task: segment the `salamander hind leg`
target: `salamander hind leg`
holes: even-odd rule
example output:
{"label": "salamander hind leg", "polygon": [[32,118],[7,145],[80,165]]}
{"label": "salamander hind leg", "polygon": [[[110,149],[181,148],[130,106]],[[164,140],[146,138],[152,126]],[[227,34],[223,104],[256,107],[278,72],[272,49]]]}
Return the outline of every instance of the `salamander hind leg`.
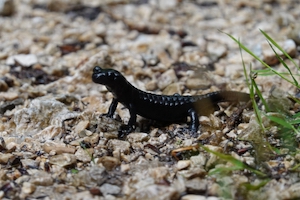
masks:
{"label": "salamander hind leg", "polygon": [[127,135],[133,131],[134,131],[135,127],[130,125],[126,125],[124,124],[120,126],[118,133],[118,138],[120,139],[124,139]]}
{"label": "salamander hind leg", "polygon": [[197,137],[198,136],[197,132],[199,127],[199,120],[197,112],[193,109],[190,109],[188,112],[188,116],[190,117],[189,128],[192,133],[191,133],[193,137]]}

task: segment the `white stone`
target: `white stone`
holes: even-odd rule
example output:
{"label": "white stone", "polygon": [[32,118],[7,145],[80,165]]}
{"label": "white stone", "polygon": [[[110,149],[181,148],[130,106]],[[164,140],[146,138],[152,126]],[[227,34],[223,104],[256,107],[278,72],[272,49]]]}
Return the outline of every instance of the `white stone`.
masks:
{"label": "white stone", "polygon": [[37,56],[32,54],[17,54],[19,55],[14,55],[7,58],[6,63],[8,65],[12,65],[16,64],[16,62],[25,67],[28,67],[32,65],[37,63],[38,61]]}

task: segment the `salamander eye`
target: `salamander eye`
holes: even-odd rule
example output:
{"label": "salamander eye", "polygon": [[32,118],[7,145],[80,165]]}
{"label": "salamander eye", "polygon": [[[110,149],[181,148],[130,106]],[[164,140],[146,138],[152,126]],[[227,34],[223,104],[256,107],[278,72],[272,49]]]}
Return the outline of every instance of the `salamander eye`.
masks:
{"label": "salamander eye", "polygon": [[102,70],[99,66],[95,66],[93,70],[93,73],[97,73],[101,71]]}

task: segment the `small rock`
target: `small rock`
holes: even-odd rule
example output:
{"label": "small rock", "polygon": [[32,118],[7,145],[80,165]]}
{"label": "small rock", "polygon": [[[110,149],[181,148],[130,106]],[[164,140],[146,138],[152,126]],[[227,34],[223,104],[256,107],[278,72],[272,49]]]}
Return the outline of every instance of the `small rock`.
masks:
{"label": "small rock", "polygon": [[31,169],[33,170],[28,170],[28,173],[31,175],[30,182],[31,183],[37,186],[48,186],[53,185],[53,178],[51,177],[52,175],[46,172],[35,169]]}
{"label": "small rock", "polygon": [[178,83],[173,83],[169,85],[163,90],[163,94],[165,95],[168,95],[181,94],[180,84]]}
{"label": "small rock", "polygon": [[191,78],[187,80],[186,85],[187,88],[193,90],[203,89],[207,89],[209,88],[211,84],[208,80],[204,79],[195,78]]}
{"label": "small rock", "polygon": [[[94,196],[101,196],[102,194],[99,188],[93,187],[92,189],[91,187],[89,191],[90,193],[91,194]],[[86,196],[85,197],[86,199]]]}
{"label": "small rock", "polygon": [[101,191],[103,195],[114,194],[115,194],[115,195],[120,193],[121,192],[121,188],[118,186],[107,183],[103,184],[100,188],[100,192]]}
{"label": "small rock", "polygon": [[99,134],[95,133],[96,134],[92,134],[89,138],[89,141],[92,146],[96,146],[98,144],[99,140],[100,139]]}
{"label": "small rock", "polygon": [[296,45],[294,41],[290,39],[286,40],[285,40],[282,47],[283,47],[283,48],[287,53],[289,55],[293,58],[295,57],[297,52]]}
{"label": "small rock", "polygon": [[84,130],[88,127],[89,123],[89,121],[80,121],[75,127],[75,133],[77,133],[77,134]]}
{"label": "small rock", "polygon": [[93,180],[97,181],[98,185],[100,185],[104,182],[105,182],[108,177],[107,175],[107,171],[106,171],[105,167],[97,165],[93,165],[95,166],[91,166],[90,170],[85,170],[81,172],[86,176],[90,176],[91,177],[86,177],[86,180],[89,180],[91,178]]}
{"label": "small rock", "polygon": [[169,171],[167,167],[157,167],[149,169],[149,175],[155,180],[157,181],[155,182],[158,182],[162,180],[166,180],[169,174]]}
{"label": "small rock", "polygon": [[221,58],[227,55],[227,47],[223,44],[215,42],[209,42],[207,45],[207,50],[208,54],[212,61],[216,61]]}
{"label": "small rock", "polygon": [[295,18],[294,17],[291,13],[287,12],[281,12],[283,13],[279,13],[276,20],[278,25],[282,27],[291,25],[292,24],[295,22]]}
{"label": "small rock", "polygon": [[7,58],[6,63],[8,65],[14,65],[18,63],[19,64],[22,66],[27,67],[32,66],[32,65],[37,63],[38,61],[37,56],[33,54],[17,54],[19,55],[14,55]]}
{"label": "small rock", "polygon": [[191,180],[187,180],[186,183],[186,187],[189,193],[198,193],[206,191],[208,184],[206,179],[202,179],[198,177],[192,179]]}
{"label": "small rock", "polygon": [[110,171],[114,169],[118,166],[120,165],[120,163],[119,159],[113,157],[107,156],[103,156],[105,157],[102,157],[99,159],[99,163],[103,163],[102,164],[105,168],[106,170]]}
{"label": "small rock", "polygon": [[70,146],[65,146],[65,144],[62,145],[62,144],[48,142],[43,145],[43,149],[46,153],[55,152],[56,154],[60,154],[67,153],[74,154],[76,149],[74,147]]}
{"label": "small rock", "polygon": [[300,197],[300,183],[296,183],[292,185],[284,191],[286,192],[285,193],[289,194],[289,198],[292,199],[296,199]]}
{"label": "small rock", "polygon": [[171,70],[168,70],[161,75],[158,79],[158,86],[161,90],[165,88],[172,83],[176,82],[177,81],[177,77],[175,71],[173,69],[169,69]]}
{"label": "small rock", "polygon": [[160,61],[160,60],[156,55],[152,54],[143,54],[142,57],[143,57],[143,61],[144,61],[146,65],[151,66],[156,66]]}
{"label": "small rock", "polygon": [[26,194],[31,194],[36,190],[36,186],[33,184],[28,182],[24,182],[22,188],[22,192]]}
{"label": "small rock", "polygon": [[199,166],[197,167],[201,166],[204,166],[206,162],[207,161],[205,156],[201,154],[200,154],[196,156],[192,156],[190,159],[192,165],[195,166]]}
{"label": "small rock", "polygon": [[15,151],[18,145],[17,143],[13,142],[7,142],[6,145],[6,153],[10,153]]}
{"label": "small rock", "polygon": [[99,131],[101,131],[105,133],[108,137],[105,136],[105,138],[115,138],[117,137],[117,133],[115,136],[115,134],[122,123],[112,118],[110,118],[105,116],[101,116],[103,117],[99,117],[98,122]]}
{"label": "small rock", "polygon": [[[91,200],[98,200],[99,198],[100,197],[93,195],[90,191],[86,190],[88,191],[77,192],[73,197],[73,199],[80,200],[88,200],[86,199]],[[65,191],[60,192],[62,193]]]}
{"label": "small rock", "polygon": [[127,141],[133,144],[135,143],[147,141],[149,140],[149,135],[146,133],[130,133],[127,137]]}
{"label": "small rock", "polygon": [[129,164],[121,164],[120,169],[120,170],[122,173],[126,173],[127,172],[131,170],[129,169],[131,169]]}
{"label": "small rock", "polygon": [[[226,66],[224,70],[225,70],[225,77],[229,77],[233,79],[233,80],[238,78],[238,77],[242,76],[244,72],[243,73],[242,66],[239,64],[230,64],[226,65]],[[223,68],[225,67],[223,66],[222,66]]]}
{"label": "small rock", "polygon": [[15,9],[14,1],[12,0],[0,0],[0,15],[5,16],[10,16],[14,13]]}
{"label": "small rock", "polygon": [[92,160],[92,156],[94,152],[94,149],[86,149],[80,148],[76,151],[75,155],[77,159],[78,160],[83,162],[86,163],[90,162]]}
{"label": "small rock", "polygon": [[225,69],[223,65],[215,64],[215,69],[214,74],[221,76],[224,76],[225,74],[225,70],[227,69],[226,67]]}
{"label": "small rock", "polygon": [[220,198],[211,196],[207,197],[208,196],[196,195],[191,194],[187,195],[183,196],[182,195],[181,200],[220,200]]}
{"label": "small rock", "polygon": [[178,161],[178,162],[176,166],[177,169],[180,170],[184,169],[190,166],[191,162],[190,160],[182,160]]}
{"label": "small rock", "polygon": [[6,52],[0,52],[0,60],[2,60],[7,59],[8,55]]}
{"label": "small rock", "polygon": [[154,80],[152,80],[148,82],[145,84],[145,89],[149,91],[152,91],[157,89],[157,82]]}
{"label": "small rock", "polygon": [[0,164],[7,164],[9,160],[10,160],[15,156],[13,154],[7,153],[0,153]]}
{"label": "small rock", "polygon": [[32,137],[40,141],[43,141],[52,140],[62,132],[62,128],[58,126],[49,126],[47,127]]}
{"label": "small rock", "polygon": [[236,4],[237,7],[249,7],[257,9],[261,8],[261,5],[265,2],[263,1],[254,1],[240,0],[242,1],[237,1]]}
{"label": "small rock", "polygon": [[298,153],[295,155],[295,158],[299,163],[300,159],[300,154]]}
{"label": "small rock", "polygon": [[207,175],[207,173],[204,169],[200,168],[191,168],[193,169],[185,170],[178,171],[178,175],[179,174],[186,178],[186,179],[190,179],[194,177],[198,177],[203,178]]}
{"label": "small rock", "polygon": [[86,32],[85,32],[81,35],[80,35],[78,39],[80,40],[78,41],[85,42],[90,42],[95,38],[97,37],[93,31],[88,31]]}
{"label": "small rock", "polygon": [[22,166],[26,168],[38,168],[39,166],[39,162],[32,159],[21,159]]}
{"label": "small rock", "polygon": [[170,10],[177,8],[176,7],[178,2],[177,0],[173,0],[163,1],[158,0],[158,3],[157,1],[159,8],[160,9],[165,11]]}
{"label": "small rock", "polygon": [[[44,52],[45,50],[45,54],[52,55],[53,55],[59,51],[59,50],[58,46],[52,43],[48,43],[47,46],[46,45]],[[42,65],[42,62],[41,63]]]}
{"label": "small rock", "polygon": [[295,25],[296,26],[291,27],[290,31],[288,33],[288,37],[296,42],[297,45],[300,45],[300,33],[299,35],[300,31],[300,26],[297,22]]}
{"label": "small rock", "polygon": [[119,150],[121,152],[125,154],[128,154],[130,151],[130,143],[126,141],[122,141],[117,139],[112,139],[108,141],[107,147],[114,150],[115,152],[115,150]]}
{"label": "small rock", "polygon": [[[210,167],[215,165],[220,161],[219,157],[218,157],[215,155],[211,153],[210,152],[210,156],[206,163],[206,167]],[[208,148],[213,151],[218,152],[222,152],[222,148],[220,147],[209,145],[204,145]]]}
{"label": "small rock", "polygon": [[143,186],[144,187],[138,187],[137,190],[130,194],[129,200],[130,199],[155,199],[159,200],[170,199],[179,199],[179,195],[177,191],[174,188],[163,185],[155,185],[153,184],[149,185],[149,182],[147,185],[143,185],[147,183],[141,183]]}
{"label": "small rock", "polygon": [[19,97],[18,94],[19,93],[13,92],[0,92],[0,99],[4,99],[8,101],[11,101],[17,99]]}
{"label": "small rock", "polygon": [[6,144],[4,139],[2,138],[4,137],[0,137],[0,152],[7,150]]}
{"label": "small rock", "polygon": [[63,167],[68,167],[73,165],[76,164],[77,160],[76,162],[76,156],[72,154],[63,153],[63,154],[53,156],[49,159],[49,163],[55,165],[57,165]]}
{"label": "small rock", "polygon": [[[44,129],[50,125],[56,126],[60,127],[66,119],[73,119],[77,117],[78,113],[71,111],[62,103],[52,98],[46,97],[40,97],[42,98],[37,98],[31,101],[28,107],[19,110],[14,113],[14,121],[16,125],[16,131],[20,134],[33,135],[39,132]],[[57,132],[57,130],[54,130],[54,132],[49,131],[50,135]]]}
{"label": "small rock", "polygon": [[5,81],[0,79],[0,91],[4,91],[4,92],[8,90],[9,87],[8,86]]}
{"label": "small rock", "polygon": [[71,1],[73,0],[62,0],[64,1],[58,0],[51,0],[46,2],[49,2],[47,6],[47,9],[51,10],[49,11],[60,12],[67,12],[69,10],[75,5],[79,4],[79,1],[77,0]]}
{"label": "small rock", "polygon": [[[20,105],[24,103],[24,99],[20,98],[16,98],[18,99],[15,99],[11,101],[7,101],[1,104],[0,107],[0,114],[4,114],[7,110],[12,110],[18,105]],[[3,125],[2,123],[1,125]]]}

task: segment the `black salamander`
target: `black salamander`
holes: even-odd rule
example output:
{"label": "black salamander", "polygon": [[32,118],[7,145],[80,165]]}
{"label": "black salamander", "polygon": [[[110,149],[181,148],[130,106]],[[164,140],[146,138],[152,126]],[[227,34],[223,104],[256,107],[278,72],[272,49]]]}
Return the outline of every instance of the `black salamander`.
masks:
{"label": "black salamander", "polygon": [[117,106],[119,102],[125,106],[130,111],[130,118],[128,124],[120,126],[119,137],[124,137],[135,129],[136,120],[136,116],[139,115],[146,118],[158,121],[173,123],[178,122],[187,122],[187,118],[190,117],[189,128],[193,133],[197,132],[199,125],[198,115],[206,115],[212,112],[217,107],[217,103],[226,101],[229,102],[250,101],[249,94],[235,91],[222,91],[214,92],[202,95],[190,96],[182,96],[178,94],[170,95],[158,95],[142,91],[130,84],[120,72],[112,69],[103,69],[98,66],[96,66],[93,70],[92,78],[93,82],[104,85],[113,95],[113,99],[106,116],[112,118]]}

